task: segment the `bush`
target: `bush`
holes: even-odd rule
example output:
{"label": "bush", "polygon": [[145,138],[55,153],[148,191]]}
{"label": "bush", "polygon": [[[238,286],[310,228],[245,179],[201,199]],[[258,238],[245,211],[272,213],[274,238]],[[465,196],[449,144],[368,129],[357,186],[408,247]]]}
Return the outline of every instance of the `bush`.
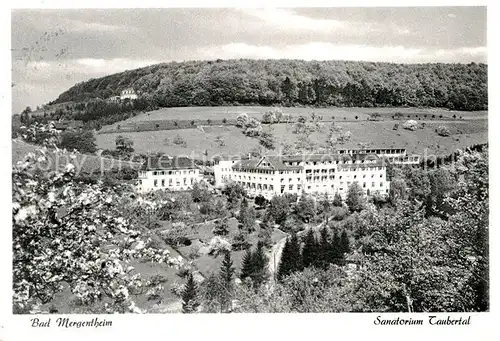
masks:
{"label": "bush", "polygon": [[209,245],[209,254],[215,256],[215,257],[222,253],[226,252],[227,251],[231,251],[231,244],[226,240],[225,239],[218,236],[215,236],[210,240]]}
{"label": "bush", "polygon": [[196,245],[191,245],[189,249],[188,258],[192,260],[197,258],[201,256],[200,251],[200,247]]}
{"label": "bush", "polygon": [[444,126],[438,126],[440,127],[436,128],[436,131],[438,135],[445,137],[450,135],[450,131],[449,131],[448,127]]}
{"label": "bush", "polygon": [[403,128],[412,131],[414,131],[418,129],[419,125],[415,120],[408,120],[403,124]]}
{"label": "bush", "polygon": [[183,146],[181,147],[185,148],[187,147],[187,143],[180,135],[176,135],[174,138],[173,143],[176,145]]}

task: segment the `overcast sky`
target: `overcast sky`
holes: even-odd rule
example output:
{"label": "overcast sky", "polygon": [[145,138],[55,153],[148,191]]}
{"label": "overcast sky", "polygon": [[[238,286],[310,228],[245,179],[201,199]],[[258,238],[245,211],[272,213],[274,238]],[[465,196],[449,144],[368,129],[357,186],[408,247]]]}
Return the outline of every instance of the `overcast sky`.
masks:
{"label": "overcast sky", "polygon": [[411,63],[434,62],[486,62],[486,9],[482,7],[423,7],[419,8],[335,8],[269,9],[153,9],[17,10],[12,11],[13,112],[18,112],[28,105],[33,107],[55,99],[62,92],[77,82],[160,62],[192,60],[243,58],[281,58],[315,60],[363,60]]}

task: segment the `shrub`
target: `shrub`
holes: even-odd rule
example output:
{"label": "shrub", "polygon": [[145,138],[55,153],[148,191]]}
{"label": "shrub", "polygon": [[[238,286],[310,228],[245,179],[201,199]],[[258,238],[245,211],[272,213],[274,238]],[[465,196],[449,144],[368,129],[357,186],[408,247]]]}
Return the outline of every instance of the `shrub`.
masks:
{"label": "shrub", "polygon": [[403,124],[403,128],[411,131],[415,131],[417,128],[418,130],[419,124],[414,120],[408,120]]}
{"label": "shrub", "polygon": [[191,245],[189,249],[188,256],[188,258],[192,260],[197,258],[200,257],[200,247],[197,245]]}
{"label": "shrub", "polygon": [[231,251],[231,244],[226,240],[225,239],[218,236],[215,236],[210,240],[209,245],[209,254],[215,256],[215,257],[222,253],[226,252],[227,251]]}
{"label": "shrub", "polygon": [[177,271],[176,275],[180,277],[181,278],[185,278],[188,274],[189,276],[190,271],[191,270],[187,267],[182,267]]}
{"label": "shrub", "polygon": [[185,148],[187,147],[187,143],[184,138],[177,134],[174,138],[173,143],[176,145],[183,146],[181,147]]}
{"label": "shrub", "polygon": [[449,131],[448,127],[444,126],[438,126],[440,127],[436,128],[436,131],[438,135],[445,137],[450,135],[450,131]]}

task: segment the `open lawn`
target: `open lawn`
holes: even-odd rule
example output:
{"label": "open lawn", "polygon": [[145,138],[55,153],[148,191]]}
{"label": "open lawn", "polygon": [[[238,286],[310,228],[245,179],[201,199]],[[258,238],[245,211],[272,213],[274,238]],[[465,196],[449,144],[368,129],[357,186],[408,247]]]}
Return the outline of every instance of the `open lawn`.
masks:
{"label": "open lawn", "polygon": [[[291,115],[296,118],[302,115],[308,115],[313,112],[323,116],[324,121],[330,121],[334,115],[336,121],[343,120],[344,117],[349,120],[355,120],[355,116],[358,116],[358,120],[366,120],[369,115],[373,113],[388,114],[393,114],[397,112],[404,114],[423,114],[440,116],[441,115],[451,118],[454,114],[465,117],[483,118],[487,117],[487,111],[470,112],[455,111],[439,108],[367,108],[353,107],[345,108],[335,107],[325,108],[303,107],[281,107],[283,113]],[[230,119],[235,119],[240,113],[246,113],[250,117],[261,118],[265,112],[276,107],[258,106],[223,106],[219,107],[186,107],[164,108],[140,114],[126,120],[120,123],[131,122],[136,122],[152,120],[184,120],[201,119],[205,120],[210,119],[217,120],[225,118]]]}
{"label": "open lawn", "polygon": [[[400,126],[403,121],[379,121],[337,122],[338,126],[352,133],[352,139],[344,145],[339,145],[339,148],[347,148],[358,147],[360,143],[366,143],[372,147],[405,147],[411,155],[412,153],[424,154],[427,148],[427,154],[444,155],[450,154],[458,148],[463,148],[475,144],[488,142],[488,122],[486,118],[470,120],[426,121],[426,128],[413,131],[405,130]],[[135,151],[143,153],[152,152],[161,152],[171,155],[184,155],[200,159],[204,158],[203,154],[206,149],[209,158],[218,155],[236,155],[248,153],[259,144],[257,139],[245,136],[239,128],[232,126],[226,126],[221,128],[211,127],[205,130],[197,129],[189,129],[120,133],[134,140]],[[298,136],[293,133],[293,124],[277,124],[270,126],[274,129],[277,142],[281,147],[285,142],[294,143]],[[115,149],[115,140],[119,133],[96,134],[98,148]],[[329,123],[325,123],[323,131],[313,133],[310,138],[317,143],[324,144],[327,136]],[[451,135],[447,137],[441,137],[435,132],[435,128],[440,125],[445,125],[450,129]],[[188,143],[186,148],[172,143],[173,139],[178,135]],[[216,141],[217,135],[222,138],[225,145],[220,148]],[[393,130],[394,124],[400,122],[399,130]]]}

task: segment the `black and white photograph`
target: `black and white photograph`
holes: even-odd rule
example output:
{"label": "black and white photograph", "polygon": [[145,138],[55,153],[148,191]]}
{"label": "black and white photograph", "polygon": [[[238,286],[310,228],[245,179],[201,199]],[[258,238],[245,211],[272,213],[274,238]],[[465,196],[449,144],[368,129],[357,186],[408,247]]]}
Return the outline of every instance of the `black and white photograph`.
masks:
{"label": "black and white photograph", "polygon": [[174,8],[11,8],[11,165],[12,264],[11,314],[35,316],[26,327],[108,327],[116,314],[165,314],[185,314],[336,313],[376,313],[369,324],[418,324],[415,313],[435,314],[423,324],[464,326],[471,324],[470,314],[490,311],[488,88],[487,6],[378,7]]}

